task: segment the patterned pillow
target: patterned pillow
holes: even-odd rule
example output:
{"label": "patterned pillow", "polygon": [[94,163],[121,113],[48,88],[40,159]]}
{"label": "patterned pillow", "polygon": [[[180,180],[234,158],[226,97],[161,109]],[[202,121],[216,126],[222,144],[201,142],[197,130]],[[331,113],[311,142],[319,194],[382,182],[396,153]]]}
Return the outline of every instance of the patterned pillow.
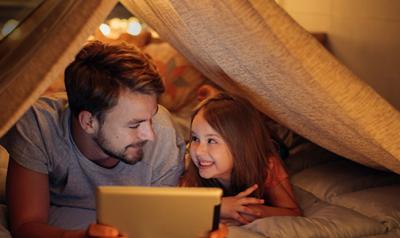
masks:
{"label": "patterned pillow", "polygon": [[167,91],[160,97],[160,103],[172,112],[177,112],[190,105],[197,103],[196,94],[197,89],[205,82],[205,77],[198,71],[180,54],[171,46],[167,43],[155,43],[147,46],[143,51],[152,57],[163,79]]}

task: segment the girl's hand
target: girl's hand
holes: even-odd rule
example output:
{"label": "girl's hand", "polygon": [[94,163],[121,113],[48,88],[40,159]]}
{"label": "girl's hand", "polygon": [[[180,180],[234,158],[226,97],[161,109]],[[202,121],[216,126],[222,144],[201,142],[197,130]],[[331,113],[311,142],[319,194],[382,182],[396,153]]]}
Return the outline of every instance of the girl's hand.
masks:
{"label": "girl's hand", "polygon": [[129,237],[125,234],[122,234],[115,228],[111,226],[100,224],[90,224],[86,232],[86,237],[89,238],[110,238],[114,237],[123,238],[127,238]]}
{"label": "girl's hand", "polygon": [[240,214],[242,213],[257,217],[261,215],[259,210],[250,209],[247,205],[255,205],[264,204],[264,200],[250,197],[247,197],[258,188],[257,183],[242,192],[233,197],[223,197],[221,204],[221,218],[226,219],[226,218],[230,219],[234,219],[242,224],[246,224],[251,222],[242,215]]}

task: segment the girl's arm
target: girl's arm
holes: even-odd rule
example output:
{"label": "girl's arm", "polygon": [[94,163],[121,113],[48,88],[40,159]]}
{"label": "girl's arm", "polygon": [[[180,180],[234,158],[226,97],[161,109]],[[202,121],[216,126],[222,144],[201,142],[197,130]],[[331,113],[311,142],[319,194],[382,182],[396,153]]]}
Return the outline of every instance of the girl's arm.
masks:
{"label": "girl's arm", "polygon": [[[266,209],[271,211],[265,211],[265,216],[280,215],[278,209],[281,209],[283,213],[290,212],[286,215],[300,216],[303,215],[297,203],[293,192],[292,187],[288,179],[283,179],[278,185],[271,189],[266,192],[269,198],[268,202],[271,206],[277,209]],[[273,212],[277,212],[277,214]]]}
{"label": "girl's arm", "polygon": [[295,200],[291,185],[288,179],[283,179],[279,184],[272,188],[266,191],[267,197],[270,199],[266,202],[271,205],[247,205],[253,212],[257,212],[261,215],[258,216],[250,215],[243,215],[249,220],[253,220],[259,218],[273,216],[301,216],[302,213]]}
{"label": "girl's arm", "polygon": [[254,209],[249,208],[250,205],[264,204],[264,200],[251,197],[247,197],[259,187],[256,184],[241,192],[235,196],[223,197],[221,203],[221,220],[223,223],[231,225],[231,222],[238,222],[242,224],[247,224],[252,220],[248,220],[242,215],[245,214],[252,216],[262,216],[261,211]]}

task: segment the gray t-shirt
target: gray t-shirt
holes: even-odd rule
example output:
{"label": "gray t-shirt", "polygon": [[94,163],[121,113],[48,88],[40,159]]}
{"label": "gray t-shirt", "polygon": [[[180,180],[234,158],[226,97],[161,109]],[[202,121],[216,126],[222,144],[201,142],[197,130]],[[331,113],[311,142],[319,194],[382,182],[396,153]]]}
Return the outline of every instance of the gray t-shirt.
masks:
{"label": "gray t-shirt", "polygon": [[2,144],[7,150],[12,158],[22,166],[41,173],[48,174],[49,179],[50,197],[51,206],[49,223],[58,226],[71,229],[87,227],[87,223],[95,222],[95,191],[97,186],[102,185],[166,186],[176,186],[183,169],[183,159],[185,147],[184,142],[181,137],[177,135],[167,110],[161,106],[153,119],[153,124],[156,136],[155,141],[145,144],[143,160],[132,166],[121,162],[111,169],[104,168],[94,163],[88,159],[79,151],[72,138],[70,127],[71,123],[71,113],[67,106],[67,100],[65,95],[58,95],[58,97],[45,97],[38,100],[24,115],[2,140]]}

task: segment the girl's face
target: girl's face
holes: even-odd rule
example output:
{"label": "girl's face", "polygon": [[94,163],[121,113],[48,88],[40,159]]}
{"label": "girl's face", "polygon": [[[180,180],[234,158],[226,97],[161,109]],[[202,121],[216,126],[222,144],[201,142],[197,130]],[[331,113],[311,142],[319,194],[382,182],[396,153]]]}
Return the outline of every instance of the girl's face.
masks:
{"label": "girl's face", "polygon": [[203,116],[203,111],[201,110],[195,117],[192,123],[192,139],[190,147],[190,154],[193,161],[199,170],[200,176],[205,179],[214,178],[218,179],[224,186],[229,186],[230,182],[233,165],[233,157],[228,146],[223,139],[208,123]]}

